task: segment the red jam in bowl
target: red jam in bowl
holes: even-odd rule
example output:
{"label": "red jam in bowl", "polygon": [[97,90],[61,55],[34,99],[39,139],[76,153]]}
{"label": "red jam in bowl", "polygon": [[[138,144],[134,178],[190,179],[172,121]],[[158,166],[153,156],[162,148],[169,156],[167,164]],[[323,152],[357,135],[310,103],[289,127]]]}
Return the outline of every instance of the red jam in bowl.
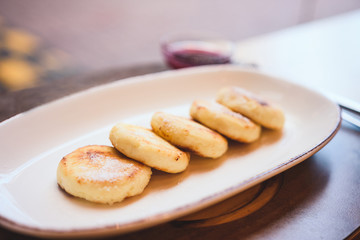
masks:
{"label": "red jam in bowl", "polygon": [[232,46],[230,42],[226,41],[206,41],[193,40],[189,41],[181,41],[167,42],[162,44],[162,50],[164,57],[166,61],[169,66],[175,69],[197,66],[205,65],[218,64],[226,64],[231,63]]}

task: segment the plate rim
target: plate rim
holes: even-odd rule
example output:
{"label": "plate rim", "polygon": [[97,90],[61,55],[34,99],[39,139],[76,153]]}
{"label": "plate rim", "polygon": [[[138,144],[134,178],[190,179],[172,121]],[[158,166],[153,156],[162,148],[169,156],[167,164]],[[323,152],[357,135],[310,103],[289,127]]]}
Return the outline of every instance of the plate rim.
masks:
{"label": "plate rim", "polygon": [[228,66],[222,65],[220,66],[209,66],[186,69],[178,70],[170,70],[131,77],[92,87],[45,103],[15,115],[0,122],[0,126],[6,123],[29,113],[61,101],[65,99],[68,101],[75,97],[79,97],[90,92],[110,87],[112,85],[116,85],[123,81],[120,85],[131,84],[139,82],[148,81],[155,77],[164,76],[168,76],[179,73],[187,74],[211,71],[211,70],[220,71],[226,71],[230,70],[244,72],[249,72],[268,77],[279,81],[288,83],[294,86],[301,87],[311,92],[321,96],[333,103],[337,110],[337,118],[335,126],[324,139],[307,151],[289,159],[274,167],[249,178],[237,184],[192,203],[187,205],[176,208],[169,212],[161,213],[135,221],[121,224],[117,223],[96,227],[62,230],[50,228],[41,228],[19,223],[5,217],[0,214],[0,225],[10,230],[20,233],[41,237],[60,237],[62,238],[96,236],[112,236],[110,235],[129,233],[138,230],[148,228],[172,220],[190,213],[207,207],[239,193],[250,187],[255,185],[283,172],[292,167],[305,160],[317,152],[329,143],[337,133],[341,126],[341,111],[340,107],[323,94],[300,84],[288,81],[273,75],[268,74],[260,71],[246,69],[236,66]]}

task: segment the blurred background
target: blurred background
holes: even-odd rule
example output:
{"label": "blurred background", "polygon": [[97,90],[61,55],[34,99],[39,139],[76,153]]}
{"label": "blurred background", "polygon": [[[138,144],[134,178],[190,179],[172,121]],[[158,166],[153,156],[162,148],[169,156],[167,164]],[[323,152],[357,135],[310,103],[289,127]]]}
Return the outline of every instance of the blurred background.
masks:
{"label": "blurred background", "polygon": [[25,1],[21,0],[0,0],[0,93],[34,87],[44,82],[103,70],[155,63],[164,65],[159,46],[160,38],[167,33],[178,31],[200,30],[204,31],[215,32],[231,40],[239,41],[311,21],[336,15],[360,8],[360,0],[272,0],[268,1],[258,0],[185,0],[178,1],[160,0],[153,1],[129,0],[86,0],[66,1],[54,0],[50,1],[42,0]]}

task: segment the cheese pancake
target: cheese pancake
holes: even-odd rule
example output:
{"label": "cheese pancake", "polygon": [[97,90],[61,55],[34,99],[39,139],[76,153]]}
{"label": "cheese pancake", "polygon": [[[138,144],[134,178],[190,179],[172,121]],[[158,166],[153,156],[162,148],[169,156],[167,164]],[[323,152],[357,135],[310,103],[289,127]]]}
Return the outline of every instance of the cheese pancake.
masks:
{"label": "cheese pancake", "polygon": [[264,100],[252,93],[238,87],[225,87],[220,90],[217,95],[217,102],[229,108],[234,111],[244,115],[251,119],[257,123],[267,128],[272,129],[279,130],[283,128],[284,123],[285,119],[283,111],[277,107]]}
{"label": "cheese pancake", "polygon": [[222,136],[218,133],[190,119],[184,117],[176,116],[171,114],[160,112],[158,112],[153,115],[151,122],[151,125],[154,132],[177,147],[188,150],[200,156],[204,157],[213,158],[217,158],[223,155],[227,151],[228,147],[227,140]]}
{"label": "cheese pancake", "polygon": [[148,184],[152,173],[151,168],[142,164],[127,158],[112,147],[99,145],[90,145],[78,149],[63,157],[58,166],[57,171],[57,179],[58,185],[68,193],[74,196],[85,199],[89,201],[100,203],[111,204],[122,201],[124,198],[140,194]]}
{"label": "cheese pancake", "polygon": [[187,168],[190,158],[189,154],[180,150],[150,130],[143,127],[122,123],[118,123],[111,129],[110,136],[110,140],[115,148],[125,155],[155,169],[170,173],[178,173],[183,171]]}
{"label": "cheese pancake", "polygon": [[222,134],[227,137],[237,141],[242,142],[249,143],[257,140],[260,136],[261,131],[261,127],[247,118],[238,113],[236,113],[225,107],[219,104],[214,102],[202,101],[194,101],[191,107],[190,112],[191,117],[200,122],[206,126]]}

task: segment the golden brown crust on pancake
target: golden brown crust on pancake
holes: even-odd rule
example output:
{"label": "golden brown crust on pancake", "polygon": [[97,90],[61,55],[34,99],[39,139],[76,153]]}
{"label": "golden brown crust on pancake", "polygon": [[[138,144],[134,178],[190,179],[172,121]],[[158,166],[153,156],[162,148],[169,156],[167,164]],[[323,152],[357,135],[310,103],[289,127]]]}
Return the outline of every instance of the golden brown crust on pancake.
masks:
{"label": "golden brown crust on pancake", "polygon": [[112,204],[112,203],[121,201],[127,197],[136,195],[141,193],[149,182],[151,175],[151,169],[142,164],[127,158],[112,147],[99,145],[91,145],[80,148],[65,156],[59,163],[57,171],[57,177],[58,185],[68,193],[74,196],[86,199],[93,202]]}
{"label": "golden brown crust on pancake", "polygon": [[252,142],[258,139],[260,135],[261,131],[261,127],[242,115],[234,112],[227,108],[219,104],[206,101],[197,100],[199,101],[194,101],[191,107],[190,112],[191,117],[200,122],[206,126],[234,140],[247,143]]}
{"label": "golden brown crust on pancake", "polygon": [[170,173],[178,173],[184,171],[187,167],[191,156],[187,153],[182,151],[160,137],[150,130],[142,127],[123,123],[118,123],[110,130],[110,140],[115,148],[127,156],[153,168]]}
{"label": "golden brown crust on pancake", "polygon": [[158,112],[153,115],[151,122],[152,130],[157,134],[174,145],[187,150],[196,154],[204,157],[215,158],[219,157],[225,153],[228,147],[226,139],[218,133],[190,119],[184,117],[176,116],[171,114],[160,112]]}
{"label": "golden brown crust on pancake", "polygon": [[229,108],[234,111],[244,115],[261,125],[267,128],[274,129],[278,130],[283,128],[284,123],[285,119],[284,114],[282,110],[257,96],[254,94],[238,87],[224,87],[218,92],[217,97],[217,102]]}

